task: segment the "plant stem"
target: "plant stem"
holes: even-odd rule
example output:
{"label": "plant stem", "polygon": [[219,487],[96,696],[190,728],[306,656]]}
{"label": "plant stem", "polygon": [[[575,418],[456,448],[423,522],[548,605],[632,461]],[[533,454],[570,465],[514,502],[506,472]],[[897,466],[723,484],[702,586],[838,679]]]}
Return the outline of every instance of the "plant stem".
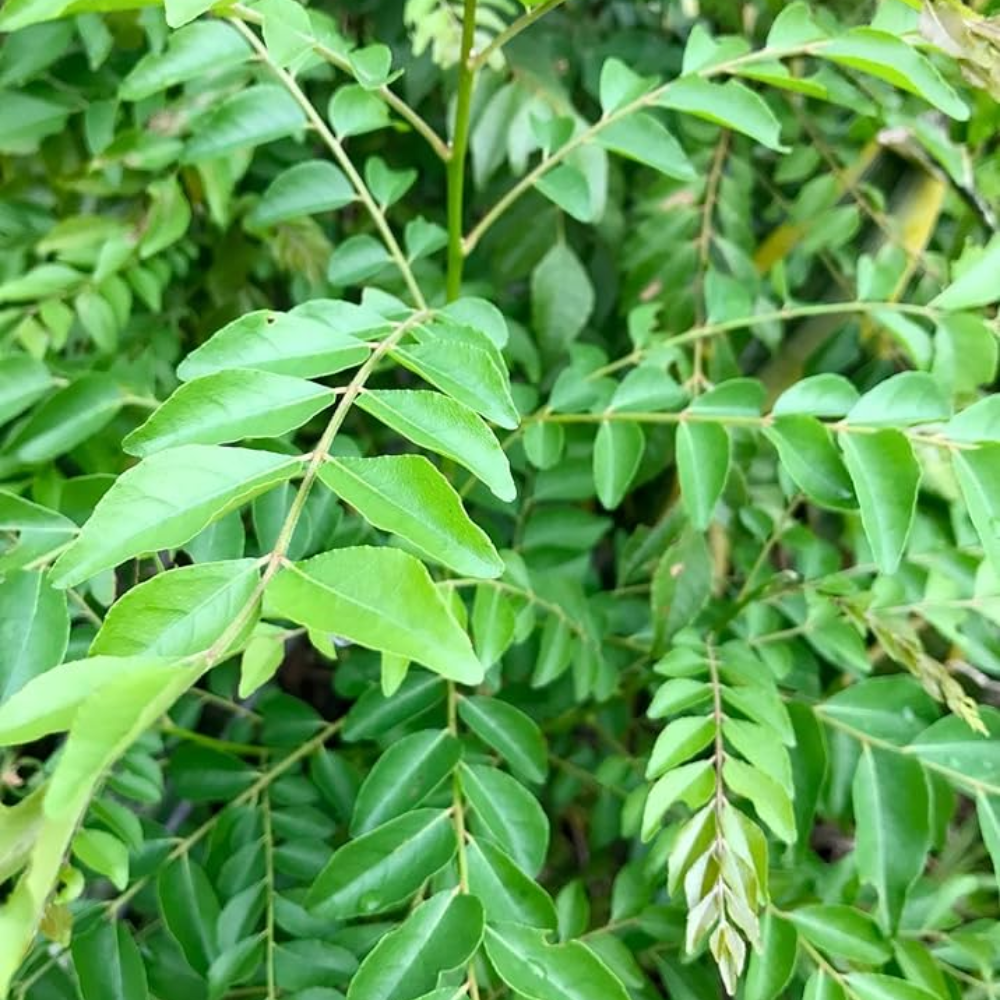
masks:
{"label": "plant stem", "polygon": [[[418,112],[385,84],[372,91],[377,95],[427,141],[437,156],[445,162],[450,158],[450,150],[446,143]],[[311,34],[296,32],[298,36],[308,41],[313,51],[319,56],[342,72],[354,77],[354,72],[349,60],[339,53],[325,45]],[[263,20],[259,13],[240,3],[236,3],[227,9],[227,13],[253,24],[262,24]]]}
{"label": "plant stem", "polygon": [[447,296],[449,301],[454,300],[460,293],[464,261],[463,236],[464,185],[471,112],[471,102],[475,78],[475,68],[471,56],[475,33],[477,0],[464,0],[460,61],[458,69],[458,83],[454,129],[450,156],[447,168],[447,212],[448,234],[447,277]]}
{"label": "plant stem", "polygon": [[408,261],[390,227],[384,213],[372,196],[364,180],[344,150],[342,145],[294,78],[271,58],[267,48],[254,31],[237,18],[230,18],[229,23],[247,39],[262,61],[278,79],[302,109],[313,128],[327,146],[355,189],[359,198],[372,219],[389,253],[396,265],[416,306],[421,309],[426,308],[426,302]]}
{"label": "plant stem", "polygon": [[471,65],[474,70],[478,70],[481,66],[487,63],[491,56],[536,21],[564,2],[566,0],[544,0],[546,1],[531,9],[516,20],[503,31],[494,37],[488,45],[480,52],[474,54],[471,61]]}
{"label": "plant stem", "polygon": [[[670,80],[606,115],[576,135],[537,164],[503,195],[464,238],[463,245],[466,256],[473,251],[488,229],[524,194],[534,186],[537,180],[567,158],[577,149],[596,138],[608,126],[644,108],[656,106],[677,80]],[[762,49],[748,53],[728,61],[708,66],[698,71],[698,76],[708,78],[732,72],[747,64],[812,53],[821,50],[825,42],[812,42],[788,49]]]}

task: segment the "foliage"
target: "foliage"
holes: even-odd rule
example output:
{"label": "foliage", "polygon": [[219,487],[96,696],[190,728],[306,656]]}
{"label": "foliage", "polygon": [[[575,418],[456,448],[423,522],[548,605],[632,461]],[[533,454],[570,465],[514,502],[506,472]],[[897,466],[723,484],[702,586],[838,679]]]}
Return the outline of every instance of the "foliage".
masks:
{"label": "foliage", "polygon": [[1000,960],[996,929],[1000,828],[1000,434],[995,307],[998,300],[995,19],[957,4],[884,0],[866,22],[838,5],[722,4],[481,0],[335,4],[6,0],[0,56],[0,524],[0,995],[51,1000],[274,998],[372,1000],[687,998],[917,1000],[993,997]]}

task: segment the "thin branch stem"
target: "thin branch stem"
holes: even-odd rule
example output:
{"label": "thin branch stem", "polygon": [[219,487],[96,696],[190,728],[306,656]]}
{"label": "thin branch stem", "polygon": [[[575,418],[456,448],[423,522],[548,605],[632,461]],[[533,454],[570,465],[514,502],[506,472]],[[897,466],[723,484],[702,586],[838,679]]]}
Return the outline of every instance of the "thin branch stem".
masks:
{"label": "thin branch stem", "polygon": [[[303,759],[315,752],[337,733],[343,725],[343,719],[339,719],[326,725],[313,737],[298,747],[263,774],[251,785],[231,801],[226,808],[234,807],[247,804],[259,796],[279,778]],[[178,842],[163,861],[163,866],[186,854],[198,843],[213,830],[216,824],[226,810],[222,809],[213,815],[192,832]],[[160,869],[156,870],[132,884],[125,892],[107,901],[107,911],[109,919],[114,919],[124,906],[147,885]]]}
{"label": "thin branch stem", "polygon": [[266,972],[267,1000],[276,1000],[278,995],[275,960],[276,956],[275,941],[275,914],[274,899],[276,892],[275,883],[274,842],[269,789],[264,789],[261,796],[261,806],[263,819],[264,848],[266,872],[267,894],[265,924]]}
{"label": "thin branch stem", "polygon": [[[545,174],[563,161],[580,147],[594,140],[608,126],[644,108],[655,106],[677,81],[670,80],[610,113],[603,116],[596,122],[573,137],[562,146],[543,159],[502,196],[465,238],[464,245],[466,255],[472,252],[485,234],[500,217]],[[696,74],[704,79],[730,73],[748,64],[815,52],[823,47],[824,42],[813,42],[793,48],[776,50],[764,48],[727,61],[702,68]]]}
{"label": "thin branch stem", "polygon": [[229,23],[245,37],[254,49],[260,59],[278,79],[301,108],[315,131],[329,149],[348,178],[373,221],[390,255],[395,263],[414,302],[421,309],[426,308],[426,302],[408,261],[393,233],[382,209],[375,201],[364,180],[351,161],[342,145],[293,76],[273,60],[265,45],[254,31],[238,18],[229,18]]}
{"label": "thin branch stem", "polygon": [[547,0],[529,10],[492,39],[488,45],[480,52],[473,54],[471,61],[471,69],[477,70],[487,63],[494,53],[500,50],[514,38],[538,20],[554,9],[562,4],[566,0]]}
{"label": "thin branch stem", "polygon": [[[437,156],[446,163],[452,154],[447,144],[417,111],[387,85],[383,85],[370,92],[377,95],[427,141]],[[320,40],[309,34],[301,32],[295,33],[309,43],[313,52],[341,71],[355,78],[353,67],[345,56],[323,44]],[[263,18],[255,11],[240,3],[235,3],[226,12],[244,21],[259,25],[263,23]]]}
{"label": "thin branch stem", "polygon": [[458,68],[458,82],[453,142],[447,168],[447,206],[448,240],[446,288],[449,301],[454,300],[460,293],[465,254],[462,242],[465,174],[471,118],[471,103],[475,80],[475,68],[470,57],[475,37],[477,0],[464,0],[460,57]]}

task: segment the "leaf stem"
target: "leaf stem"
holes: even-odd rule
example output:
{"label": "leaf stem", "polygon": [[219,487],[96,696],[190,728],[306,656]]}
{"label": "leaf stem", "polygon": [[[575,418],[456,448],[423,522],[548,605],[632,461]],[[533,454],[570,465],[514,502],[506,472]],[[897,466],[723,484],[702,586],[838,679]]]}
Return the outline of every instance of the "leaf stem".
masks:
{"label": "leaf stem", "polygon": [[[371,91],[377,95],[427,141],[437,156],[446,163],[451,154],[448,145],[416,110],[385,84]],[[325,45],[313,35],[300,32],[295,32],[298,36],[308,41],[313,52],[342,72],[356,78],[349,60],[344,55]],[[244,21],[259,25],[264,22],[260,14],[241,3],[236,3],[227,8],[227,12]]]}
{"label": "leaf stem", "polygon": [[[562,162],[578,148],[594,139],[608,126],[644,108],[656,105],[660,98],[677,82],[673,79],[634,99],[613,112],[605,115],[544,158],[503,195],[466,236],[463,243],[466,256],[472,252],[485,234],[500,217],[547,172]],[[775,50],[764,48],[727,61],[705,67],[697,71],[698,77],[707,78],[731,72],[746,64],[811,53],[823,47],[824,42],[811,42],[794,48]]]}
{"label": "leaf stem", "polygon": [[460,293],[465,253],[462,240],[463,228],[464,189],[469,134],[471,122],[471,102],[475,79],[475,67],[471,58],[475,35],[477,0],[464,0],[460,57],[458,68],[458,82],[454,129],[450,156],[447,166],[447,212],[448,234],[447,273],[447,296],[450,301],[456,299]]}
{"label": "leaf stem", "polygon": [[477,70],[487,63],[493,54],[501,49],[523,31],[546,14],[562,4],[566,0],[544,0],[546,1],[533,7],[493,38],[487,46],[480,52],[473,54],[471,61],[472,69]]}
{"label": "leaf stem", "polygon": [[273,60],[265,45],[254,31],[238,18],[229,18],[229,23],[247,39],[261,60],[278,79],[302,109],[313,128],[331,152],[355,189],[359,198],[372,219],[390,255],[395,263],[414,302],[420,310],[426,308],[426,301],[413,273],[412,269],[390,227],[383,211],[375,201],[364,180],[351,161],[338,138],[334,134],[293,76]]}

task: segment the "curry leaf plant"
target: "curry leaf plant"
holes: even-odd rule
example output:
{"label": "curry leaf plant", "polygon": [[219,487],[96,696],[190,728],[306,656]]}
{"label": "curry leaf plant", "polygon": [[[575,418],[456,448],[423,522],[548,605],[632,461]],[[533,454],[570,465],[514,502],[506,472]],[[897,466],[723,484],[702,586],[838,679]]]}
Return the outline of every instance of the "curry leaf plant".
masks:
{"label": "curry leaf plant", "polygon": [[21,1000],[712,1000],[980,1000],[1000,991],[1000,404],[998,368],[1000,15],[995,1],[884,0],[876,5],[658,0],[368,0],[304,4],[291,0],[5,0],[0,24],[0,997]]}

